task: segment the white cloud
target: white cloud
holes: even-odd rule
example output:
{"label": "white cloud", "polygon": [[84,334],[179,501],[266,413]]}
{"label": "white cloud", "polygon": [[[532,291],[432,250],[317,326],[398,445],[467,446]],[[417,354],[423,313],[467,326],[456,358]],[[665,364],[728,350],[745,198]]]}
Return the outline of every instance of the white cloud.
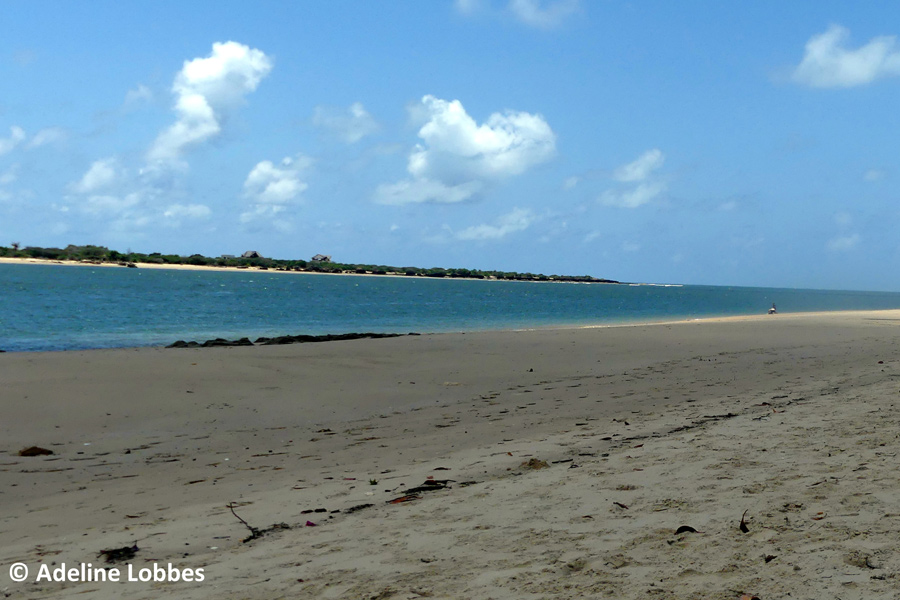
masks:
{"label": "white cloud", "polygon": [[201,204],[192,204],[186,205],[178,204],[174,204],[166,208],[163,214],[164,217],[175,220],[188,219],[204,219],[209,217],[212,212],[210,208]]}
{"label": "white cloud", "polygon": [[244,195],[250,202],[250,208],[240,216],[242,222],[246,223],[257,219],[274,217],[296,202],[301,193],[307,189],[308,185],[300,179],[302,171],[310,165],[309,159],[301,156],[296,159],[284,158],[278,167],[270,161],[261,161],[249,173],[244,183]]}
{"label": "white cloud", "polygon": [[658,169],[663,165],[665,157],[659,149],[651,149],[643,154],[636,160],[620,167],[614,173],[614,179],[621,182],[638,182],[646,180],[652,172]]}
{"label": "white cloud", "polygon": [[21,127],[15,126],[10,127],[10,136],[6,138],[0,138],[0,156],[10,152],[24,140],[26,136],[24,131]]}
{"label": "white cloud", "polygon": [[827,242],[827,249],[834,251],[847,251],[855,247],[860,242],[861,238],[859,234],[853,234],[837,236]]}
{"label": "white cloud", "polygon": [[589,243],[593,241],[602,237],[602,231],[594,230],[586,235],[583,239],[583,243]]}
{"label": "white cloud", "polygon": [[[209,57],[185,61],[182,68],[175,76],[172,88],[175,99],[176,122],[160,133],[147,152],[147,163],[137,168],[124,168],[115,157],[95,161],[81,179],[70,184],[71,196],[66,197],[66,203],[81,212],[104,218],[109,231],[124,233],[138,232],[143,228],[155,225],[179,227],[182,221],[208,218],[212,211],[206,206],[182,201],[181,176],[187,165],[181,157],[189,146],[207,141],[221,131],[224,120],[262,80],[271,69],[271,60],[262,52],[234,42],[214,43]],[[150,91],[143,85],[126,94],[126,103],[151,99]],[[39,132],[32,143],[48,143],[59,137],[53,130],[45,130],[44,136]]]}
{"label": "white cloud", "polygon": [[523,231],[529,227],[536,219],[534,212],[528,209],[515,208],[509,213],[498,218],[494,225],[483,224],[467,228],[457,233],[455,237],[461,240],[496,240],[504,237],[511,233]]}
{"label": "white cloud", "polygon": [[635,160],[616,169],[613,173],[613,179],[626,184],[637,184],[632,186],[623,186],[603,192],[598,200],[601,204],[623,208],[635,208],[645,205],[667,190],[665,184],[652,178],[653,173],[661,167],[665,159],[664,154],[658,149],[650,149]]}
{"label": "white cloud", "polygon": [[405,180],[392,184],[383,184],[378,186],[375,193],[375,201],[381,204],[394,205],[400,205],[418,203],[435,203],[442,204],[463,202],[470,199],[481,191],[483,187],[481,183],[477,181],[464,183],[454,186],[449,186],[434,180],[421,178],[419,179]]}
{"label": "white cloud", "polygon": [[448,101],[428,95],[421,100],[429,118],[419,131],[419,137],[426,143],[416,147],[409,159],[408,171],[414,176],[433,177],[451,183],[481,177],[503,177],[520,174],[535,165],[549,160],[555,153],[555,135],[541,115],[512,111],[492,114],[484,124],[478,125],[458,100]]}
{"label": "white cloud", "polygon": [[579,0],[554,0],[547,1],[535,0],[510,0],[508,7],[510,11],[517,20],[529,26],[545,29],[557,27],[567,18],[575,13],[579,7]]}
{"label": "white cloud", "polygon": [[623,208],[636,208],[648,203],[658,196],[666,190],[665,184],[656,182],[652,183],[642,183],[632,189],[615,191],[609,189],[601,195],[600,202],[608,206],[613,206]]}
{"label": "white cloud", "polygon": [[328,130],[348,144],[356,143],[366,136],[375,133],[379,127],[376,121],[365,109],[361,103],[357,102],[346,109],[323,106],[317,106],[314,111],[313,120],[314,125]]}
{"label": "white cloud", "polygon": [[389,185],[380,186],[375,199],[383,203],[397,204],[421,202],[460,202],[480,191],[489,183],[522,174],[530,168],[548,160],[555,155],[555,135],[541,115],[512,111],[492,114],[481,126],[469,115],[458,100],[448,101],[427,95],[411,111],[424,122],[417,134],[424,144],[417,144],[410,154],[407,167],[412,179]]}
{"label": "white cloud", "polygon": [[631,253],[639,251],[641,249],[641,245],[639,243],[628,241],[622,243],[622,249],[624,252]]}
{"label": "white cloud", "polygon": [[104,188],[110,187],[117,179],[117,164],[115,158],[110,158],[95,161],[79,181],[71,185],[73,191],[88,194]]}
{"label": "white cloud", "polygon": [[577,176],[573,176],[566,179],[563,183],[563,189],[568,190],[575,188],[580,182],[581,178]]}
{"label": "white cloud", "polygon": [[255,90],[261,81],[272,69],[271,60],[263,52],[229,40],[224,43],[214,43],[210,57],[186,61],[182,69],[176,76],[172,90],[176,97],[175,110],[178,120],[159,135],[148,153],[148,159],[152,162],[170,162],[178,160],[185,148],[205,141],[217,135],[221,130],[221,115],[239,104],[245,95]]}
{"label": "white cloud", "polygon": [[843,87],[851,87],[866,84],[883,77],[900,75],[900,52],[897,48],[897,42],[895,36],[881,36],[873,38],[869,43],[856,49],[846,49],[844,44],[849,36],[849,30],[837,25],[831,25],[826,32],[813,36],[806,44],[804,57],[793,73],[793,80],[798,83],[820,88]]}

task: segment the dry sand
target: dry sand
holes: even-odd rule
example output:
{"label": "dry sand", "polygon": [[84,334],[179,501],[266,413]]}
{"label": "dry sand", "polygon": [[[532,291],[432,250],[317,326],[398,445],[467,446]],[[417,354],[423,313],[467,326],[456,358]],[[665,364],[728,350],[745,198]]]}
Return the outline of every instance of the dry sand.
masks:
{"label": "dry sand", "polygon": [[[9,598],[495,598],[738,599],[743,595],[799,599],[884,599],[900,597],[898,534],[900,527],[900,416],[894,408],[900,398],[900,310],[570,330],[451,334],[273,347],[0,354],[2,441],[0,445],[0,588]],[[62,583],[33,581],[39,564],[104,564],[99,551],[137,544],[137,556],[113,567],[164,565],[205,570],[201,583]],[[429,480],[451,480],[405,503],[387,503]],[[286,524],[244,544],[249,531],[226,507],[231,502],[238,516],[259,529]],[[26,562],[33,572],[24,584],[10,581],[9,564]],[[52,456],[18,457],[18,451],[32,444],[53,450]],[[698,531],[675,533],[683,525]]]}
{"label": "dry sand", "polygon": [[[137,268],[151,269],[207,271],[269,271],[275,273],[309,274],[313,272],[299,271],[281,271],[274,269],[262,269],[255,267],[240,268],[236,267],[225,267],[202,265],[178,264],[136,263]],[[0,264],[50,265],[57,265],[83,267],[97,267],[122,269],[127,267],[113,262],[102,262],[96,263],[88,262],[51,260],[47,259],[0,257]]]}

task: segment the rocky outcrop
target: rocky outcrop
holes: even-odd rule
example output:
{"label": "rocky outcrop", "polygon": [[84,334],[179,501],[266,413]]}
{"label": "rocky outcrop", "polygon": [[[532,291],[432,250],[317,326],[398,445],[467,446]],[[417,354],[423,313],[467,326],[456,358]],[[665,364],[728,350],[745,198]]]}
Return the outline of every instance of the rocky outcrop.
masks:
{"label": "rocky outcrop", "polygon": [[369,338],[375,339],[380,338],[398,337],[403,334],[389,333],[348,333],[346,334],[331,334],[315,336],[312,335],[280,336],[273,338],[262,337],[255,340],[255,344],[266,345],[278,345],[298,343],[307,343],[350,340],[356,339]]}
{"label": "rocky outcrop", "polygon": [[368,333],[329,334],[323,335],[288,335],[271,338],[267,337],[261,337],[252,342],[246,337],[234,341],[218,338],[201,342],[179,340],[167,346],[169,348],[229,347],[238,346],[269,345],[281,345],[299,343],[308,343],[349,340],[368,338],[374,339],[396,337],[404,335],[420,335],[416,333],[403,334],[393,333]]}

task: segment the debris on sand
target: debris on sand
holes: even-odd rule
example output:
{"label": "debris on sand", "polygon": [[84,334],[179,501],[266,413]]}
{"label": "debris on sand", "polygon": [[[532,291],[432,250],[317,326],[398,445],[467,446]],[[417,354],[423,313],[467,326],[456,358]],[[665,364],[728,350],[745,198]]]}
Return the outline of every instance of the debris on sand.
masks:
{"label": "debris on sand", "polygon": [[52,455],[55,453],[53,451],[48,449],[36,446],[32,446],[23,449],[18,452],[18,456],[23,457],[30,457],[48,455]]}
{"label": "debris on sand", "polygon": [[106,563],[112,563],[130,560],[134,558],[139,549],[137,545],[135,545],[112,549],[101,550],[97,556],[104,556]]}
{"label": "debris on sand", "polygon": [[387,501],[387,503],[392,504],[396,504],[408,502],[420,499],[421,496],[413,494],[404,495],[394,499]]}
{"label": "debris on sand", "polygon": [[436,480],[430,479],[425,481],[422,485],[402,491],[404,495],[413,495],[425,492],[435,491],[445,489],[447,488],[449,483],[453,482],[453,480]]}
{"label": "debris on sand", "polygon": [[746,509],[742,515],[739,526],[740,531],[744,533],[749,533],[749,529],[746,522],[745,518],[748,511]]}

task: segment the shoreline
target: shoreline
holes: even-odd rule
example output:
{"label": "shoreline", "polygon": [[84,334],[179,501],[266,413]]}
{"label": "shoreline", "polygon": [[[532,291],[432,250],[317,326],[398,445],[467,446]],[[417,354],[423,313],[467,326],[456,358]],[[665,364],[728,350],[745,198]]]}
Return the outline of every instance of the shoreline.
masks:
{"label": "shoreline", "polygon": [[[519,599],[524,597],[717,598],[810,596],[897,597],[900,554],[895,551],[900,423],[896,410],[900,310],[791,315],[586,329],[483,332],[254,348],[213,348],[190,354],[152,348],[3,355],[0,359],[6,416],[0,423],[0,532],[6,541],[0,559],[4,564],[96,563],[100,550],[136,545],[135,568],[170,563],[180,569],[204,569],[206,582],[127,583],[129,598],[205,599],[212,585],[223,600],[254,597],[411,597]],[[22,598],[121,597],[121,585],[91,582],[7,582],[8,591]],[[227,507],[266,535],[251,540]],[[17,452],[34,444],[54,454],[22,458]]]}
{"label": "shoreline", "polygon": [[[248,337],[243,336],[230,340],[222,338],[212,338],[205,340],[190,340],[176,339],[164,344],[150,344],[138,346],[120,346],[50,350],[8,350],[0,347],[0,355],[75,352],[105,352],[121,350],[187,350],[201,349],[206,350],[217,347],[231,347],[260,348],[271,346],[288,346],[299,344],[342,342],[372,336],[402,337],[411,336],[446,336],[529,332],[533,333],[654,327],[666,327],[676,325],[699,325],[717,323],[769,322],[780,318],[803,319],[854,317],[900,321],[900,309],[880,309],[816,311],[767,314],[732,315],[690,318],[591,324],[560,324],[537,327],[512,327],[501,329],[479,329],[444,331],[398,332],[350,332],[344,331],[318,335],[292,334],[281,334],[263,337],[267,339],[283,337],[334,337],[340,339],[316,341],[308,340],[278,344],[252,343],[235,343]],[[203,342],[223,341],[232,343],[211,344],[204,347]],[[186,345],[173,346],[184,341]],[[351,338],[341,338],[341,336],[354,336]]]}
{"label": "shoreline", "polygon": [[[794,319],[856,316],[874,318],[891,316],[887,313],[896,313],[895,318],[886,320],[900,320],[900,309],[879,309],[877,310],[846,310],[779,313],[775,315],[761,314],[717,316],[668,320],[658,320],[608,323],[604,324],[562,324],[537,327],[513,327],[501,329],[477,329],[469,330],[406,332],[376,332],[375,336],[447,336],[473,334],[495,334],[525,332],[556,332],[681,325],[698,325],[716,323],[764,322],[786,317]],[[253,342],[249,344],[227,343],[211,344],[205,347],[201,345],[205,342],[217,341],[236,342],[247,337],[242,336],[233,340],[223,340],[223,338],[211,338],[207,340],[186,340],[178,339],[165,343],[134,346],[125,346],[82,348],[51,350],[7,350],[0,347],[0,354],[25,354],[153,349],[161,350],[206,349],[214,347],[240,347],[259,348],[271,345]],[[309,337],[350,336],[369,337],[368,332],[338,332]],[[287,345],[348,341],[348,339],[323,340],[323,342],[301,341],[274,345]],[[267,339],[282,337],[304,337],[304,333],[267,336]],[[182,341],[191,345],[179,346],[172,345]]]}
{"label": "shoreline", "polygon": [[[318,335],[294,334],[281,334],[263,337],[267,339],[283,337],[328,337],[355,336],[351,338],[317,341],[310,340],[279,344],[251,343],[235,343],[247,336],[241,336],[232,340],[213,338],[205,340],[192,340],[174,339],[167,343],[132,346],[123,346],[45,350],[7,350],[0,347],[0,355],[81,352],[153,349],[157,350],[208,349],[216,347],[236,347],[259,348],[270,346],[288,346],[298,344],[338,342],[368,337],[372,335],[394,337],[417,336],[448,336],[482,334],[496,334],[526,332],[560,332],[586,330],[595,330],[723,323],[766,322],[782,319],[823,319],[845,317],[854,317],[900,321],[900,309],[845,310],[778,313],[774,315],[764,314],[732,315],[691,318],[608,323],[602,324],[559,324],[536,327],[514,327],[499,329],[482,329],[443,331],[397,332],[335,332]],[[214,341],[233,342],[214,344],[204,347],[203,343]],[[186,345],[173,346],[184,341]]]}

